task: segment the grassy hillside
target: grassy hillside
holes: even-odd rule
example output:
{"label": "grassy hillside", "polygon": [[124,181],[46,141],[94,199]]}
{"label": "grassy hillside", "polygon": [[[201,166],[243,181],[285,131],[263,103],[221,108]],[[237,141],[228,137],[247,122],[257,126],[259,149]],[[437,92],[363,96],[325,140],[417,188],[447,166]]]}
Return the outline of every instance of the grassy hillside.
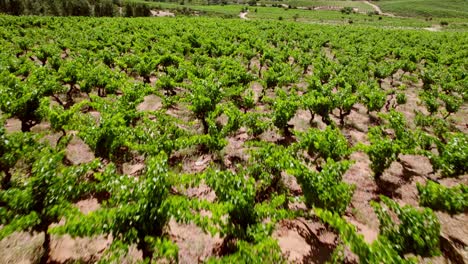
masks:
{"label": "grassy hillside", "polygon": [[[369,5],[361,1],[353,1],[319,0],[286,0],[279,3],[281,3],[293,6],[300,7],[347,7],[356,8],[360,10],[358,11],[364,12],[373,11],[373,8]],[[261,3],[270,4],[278,4],[278,1],[260,1]]]}
{"label": "grassy hillside", "polygon": [[453,17],[468,18],[468,1],[466,0],[395,0],[381,0],[375,3],[385,12],[389,12],[393,13],[397,15],[406,16],[413,16],[436,17]]}
{"label": "grassy hillside", "polygon": [[145,2],[155,9],[169,10],[177,15],[189,15],[195,12],[204,16],[238,18],[241,10],[249,9],[246,18],[252,20],[275,20],[294,21],[303,23],[322,24],[342,24],[360,26],[366,26],[392,28],[421,29],[430,27],[439,23],[443,20],[450,24],[439,30],[466,30],[468,26],[465,19],[457,18],[450,18],[436,19],[428,21],[420,17],[391,17],[374,15],[370,16],[369,15],[356,13],[350,14],[344,14],[338,11],[320,10],[289,9],[285,8],[256,6],[234,5],[203,5],[187,4],[181,5],[177,3],[151,2]]}

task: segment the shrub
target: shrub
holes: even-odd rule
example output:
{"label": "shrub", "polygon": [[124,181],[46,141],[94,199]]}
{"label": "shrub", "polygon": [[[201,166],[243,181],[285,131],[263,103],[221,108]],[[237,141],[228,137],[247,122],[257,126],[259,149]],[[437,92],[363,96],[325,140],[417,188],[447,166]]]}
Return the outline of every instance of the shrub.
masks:
{"label": "shrub", "polygon": [[[438,219],[431,209],[425,208],[422,210],[418,210],[413,207],[408,205],[401,207],[396,202],[385,196],[380,196],[384,205],[372,201],[371,204],[374,208],[379,219],[380,225],[380,234],[386,237],[393,244],[393,248],[402,255],[409,253],[413,253],[424,256],[435,256],[440,254],[439,244],[440,226]],[[396,224],[392,217],[391,213],[395,214],[399,220],[399,224]]]}
{"label": "shrub", "polygon": [[428,181],[426,185],[417,184],[417,188],[419,193],[420,198],[419,201],[420,205],[429,207],[435,210],[439,210],[446,211],[450,213],[460,213],[464,212],[468,210],[468,186],[463,184],[458,185],[451,188],[446,187],[432,181]]}
{"label": "shrub", "polygon": [[307,133],[300,134],[301,140],[299,144],[302,148],[307,149],[309,155],[314,156],[320,157],[326,160],[326,159],[330,158],[334,160],[340,160],[349,156],[350,152],[347,140],[338,129],[334,129],[329,126],[323,131],[313,128],[306,132]]}
{"label": "shrub", "polygon": [[341,9],[341,12],[345,14],[349,14],[354,13],[354,12],[353,8],[349,7],[345,7]]}
{"label": "shrub", "polygon": [[321,172],[313,172],[303,169],[298,170],[297,178],[303,190],[306,202],[309,207],[317,207],[329,210],[340,215],[344,213],[351,200],[355,186],[342,182],[342,176],[348,169],[351,163],[347,161],[335,162],[329,158]]}
{"label": "shrub", "polygon": [[446,136],[447,144],[439,143],[437,147],[440,155],[434,155],[430,158],[434,168],[441,170],[444,176],[454,176],[461,175],[468,172],[468,135],[461,133],[454,133]]}

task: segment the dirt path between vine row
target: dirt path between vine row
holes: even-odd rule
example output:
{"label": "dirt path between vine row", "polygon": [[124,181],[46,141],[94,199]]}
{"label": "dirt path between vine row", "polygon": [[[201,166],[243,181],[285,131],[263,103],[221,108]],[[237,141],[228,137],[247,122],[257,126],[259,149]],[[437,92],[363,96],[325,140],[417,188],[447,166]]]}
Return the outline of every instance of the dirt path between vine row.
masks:
{"label": "dirt path between vine row", "polygon": [[248,11],[245,12],[241,12],[239,15],[240,18],[245,20],[249,20],[250,19],[245,16],[248,14]]}
{"label": "dirt path between vine row", "polygon": [[433,32],[436,32],[441,31],[442,27],[439,25],[432,25],[432,27],[429,27],[423,29]]}
{"label": "dirt path between vine row", "polygon": [[161,17],[173,17],[176,15],[173,13],[168,11],[156,10],[150,10],[152,16]]}
{"label": "dirt path between vine row", "polygon": [[380,15],[388,16],[391,17],[395,17],[395,15],[390,13],[386,13],[382,12],[381,8],[378,6],[368,1],[362,1],[365,3],[369,5]]}

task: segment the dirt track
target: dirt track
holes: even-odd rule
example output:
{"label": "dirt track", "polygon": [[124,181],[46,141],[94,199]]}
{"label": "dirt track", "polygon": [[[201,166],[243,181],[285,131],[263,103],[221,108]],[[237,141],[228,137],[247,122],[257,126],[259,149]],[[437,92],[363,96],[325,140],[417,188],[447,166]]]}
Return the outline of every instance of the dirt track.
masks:
{"label": "dirt track", "polygon": [[248,11],[244,12],[241,12],[239,15],[240,18],[245,20],[249,20],[249,18],[247,18]]}
{"label": "dirt track", "polygon": [[382,12],[382,11],[379,6],[376,5],[368,1],[362,1],[365,3],[369,5],[380,15],[388,16],[391,17],[395,17],[395,15],[390,13],[386,13]]}

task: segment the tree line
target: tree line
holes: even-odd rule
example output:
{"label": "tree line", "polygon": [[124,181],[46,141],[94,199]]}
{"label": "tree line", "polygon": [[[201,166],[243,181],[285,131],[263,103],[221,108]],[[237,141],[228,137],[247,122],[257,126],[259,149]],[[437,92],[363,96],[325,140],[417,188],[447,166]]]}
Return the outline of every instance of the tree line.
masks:
{"label": "tree line", "polygon": [[54,0],[50,1],[44,0],[0,0],[0,13],[4,13],[12,15],[36,15],[59,16],[85,16],[108,17],[120,16],[133,17],[150,16],[151,14],[149,6],[143,3],[128,2],[124,2],[120,0]]}

